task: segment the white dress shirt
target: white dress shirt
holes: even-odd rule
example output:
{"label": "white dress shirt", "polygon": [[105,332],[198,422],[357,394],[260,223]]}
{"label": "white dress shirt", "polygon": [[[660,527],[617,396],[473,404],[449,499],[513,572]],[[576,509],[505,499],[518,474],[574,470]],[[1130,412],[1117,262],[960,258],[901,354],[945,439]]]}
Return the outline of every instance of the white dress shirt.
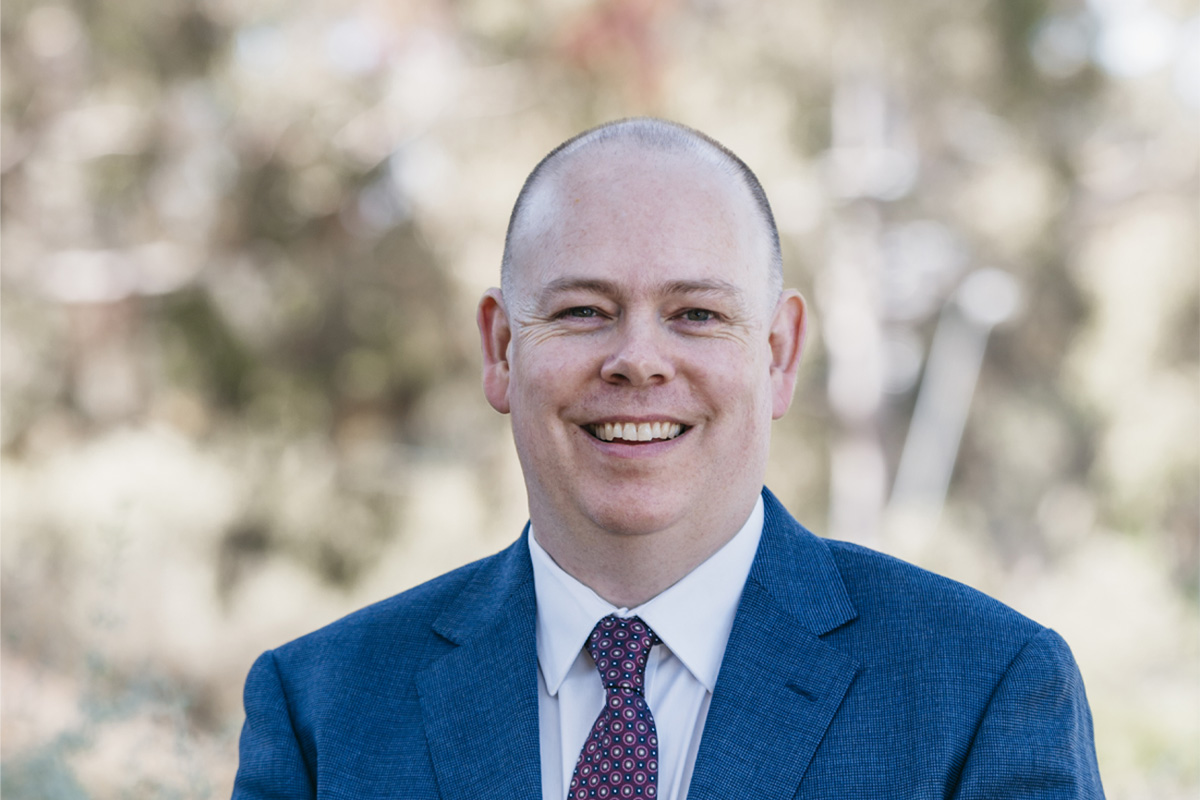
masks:
{"label": "white dress shirt", "polygon": [[539,667],[539,728],[543,800],[565,800],[578,757],[604,704],[605,692],[591,655],[584,646],[597,621],[610,614],[640,617],[664,643],[653,647],[646,666],[645,695],[656,725],[659,744],[658,799],[685,800],[708,709],[740,597],[761,537],[764,507],[761,496],[741,530],[722,548],[678,582],[635,609],[616,608],[558,566],[536,540],[533,530],[529,538],[537,603],[537,648]]}

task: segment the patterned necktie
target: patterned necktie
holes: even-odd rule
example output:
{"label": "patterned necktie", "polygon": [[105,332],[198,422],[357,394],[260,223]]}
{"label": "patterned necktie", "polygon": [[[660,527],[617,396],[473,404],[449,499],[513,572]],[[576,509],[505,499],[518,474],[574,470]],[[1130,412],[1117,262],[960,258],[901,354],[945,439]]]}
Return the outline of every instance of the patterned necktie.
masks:
{"label": "patterned necktie", "polygon": [[605,706],[595,722],[578,759],[569,789],[568,800],[643,798],[655,798],[657,794],[658,752],[655,724],[644,696],[645,669],[651,648],[661,641],[639,617],[625,618],[608,615],[596,625],[587,643],[605,687]]}

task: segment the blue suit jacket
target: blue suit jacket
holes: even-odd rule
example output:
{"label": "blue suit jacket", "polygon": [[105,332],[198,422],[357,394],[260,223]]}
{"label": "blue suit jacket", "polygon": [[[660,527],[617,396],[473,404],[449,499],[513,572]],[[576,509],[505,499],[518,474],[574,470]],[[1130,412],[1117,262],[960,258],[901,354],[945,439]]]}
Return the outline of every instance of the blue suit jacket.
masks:
{"label": "blue suit jacket", "polygon": [[[855,800],[1102,798],[1084,687],[1067,646],[1058,635],[970,588],[865,548],[817,538],[798,524],[766,490],[762,541],[745,586],[711,703],[687,798],[786,798]],[[525,536],[504,551],[365,609],[258,658],[248,677],[235,798],[444,798],[448,800],[540,798],[535,592]]]}

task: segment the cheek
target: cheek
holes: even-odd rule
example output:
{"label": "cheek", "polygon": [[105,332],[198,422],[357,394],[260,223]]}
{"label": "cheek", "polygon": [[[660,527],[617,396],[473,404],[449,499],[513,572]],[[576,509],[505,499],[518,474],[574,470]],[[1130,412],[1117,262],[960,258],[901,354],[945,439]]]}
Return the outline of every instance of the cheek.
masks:
{"label": "cheek", "polygon": [[760,352],[737,346],[720,352],[710,352],[693,359],[693,372],[697,380],[705,384],[717,403],[731,407],[740,406],[747,412],[760,410],[764,405],[769,409],[771,404],[771,388],[769,362]]}
{"label": "cheek", "polygon": [[616,345],[610,334],[599,330],[588,331],[554,332],[539,339],[526,341],[516,349],[515,355],[531,379],[552,384],[588,377],[599,377],[599,364]]}
{"label": "cheek", "polygon": [[528,391],[541,392],[552,390],[557,382],[556,376],[560,376],[571,362],[560,353],[558,348],[544,346],[539,348],[536,353],[522,355],[518,354],[517,359],[514,363],[514,374]]}
{"label": "cheek", "polygon": [[518,406],[524,415],[539,416],[547,414],[579,397],[581,393],[581,383],[587,379],[587,360],[578,348],[570,348],[557,341],[545,341],[534,347],[517,349],[512,365],[512,387],[510,391],[515,415]]}

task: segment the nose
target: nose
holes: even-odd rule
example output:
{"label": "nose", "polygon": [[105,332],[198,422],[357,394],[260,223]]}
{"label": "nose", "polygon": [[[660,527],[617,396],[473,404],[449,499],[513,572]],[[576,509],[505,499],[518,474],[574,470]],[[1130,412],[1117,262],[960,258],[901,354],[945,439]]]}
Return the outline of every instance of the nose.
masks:
{"label": "nose", "polygon": [[626,318],[616,330],[616,340],[612,351],[605,360],[601,369],[602,378],[611,383],[639,387],[668,381],[675,376],[674,364],[665,340],[666,332],[662,330],[657,320]]}

